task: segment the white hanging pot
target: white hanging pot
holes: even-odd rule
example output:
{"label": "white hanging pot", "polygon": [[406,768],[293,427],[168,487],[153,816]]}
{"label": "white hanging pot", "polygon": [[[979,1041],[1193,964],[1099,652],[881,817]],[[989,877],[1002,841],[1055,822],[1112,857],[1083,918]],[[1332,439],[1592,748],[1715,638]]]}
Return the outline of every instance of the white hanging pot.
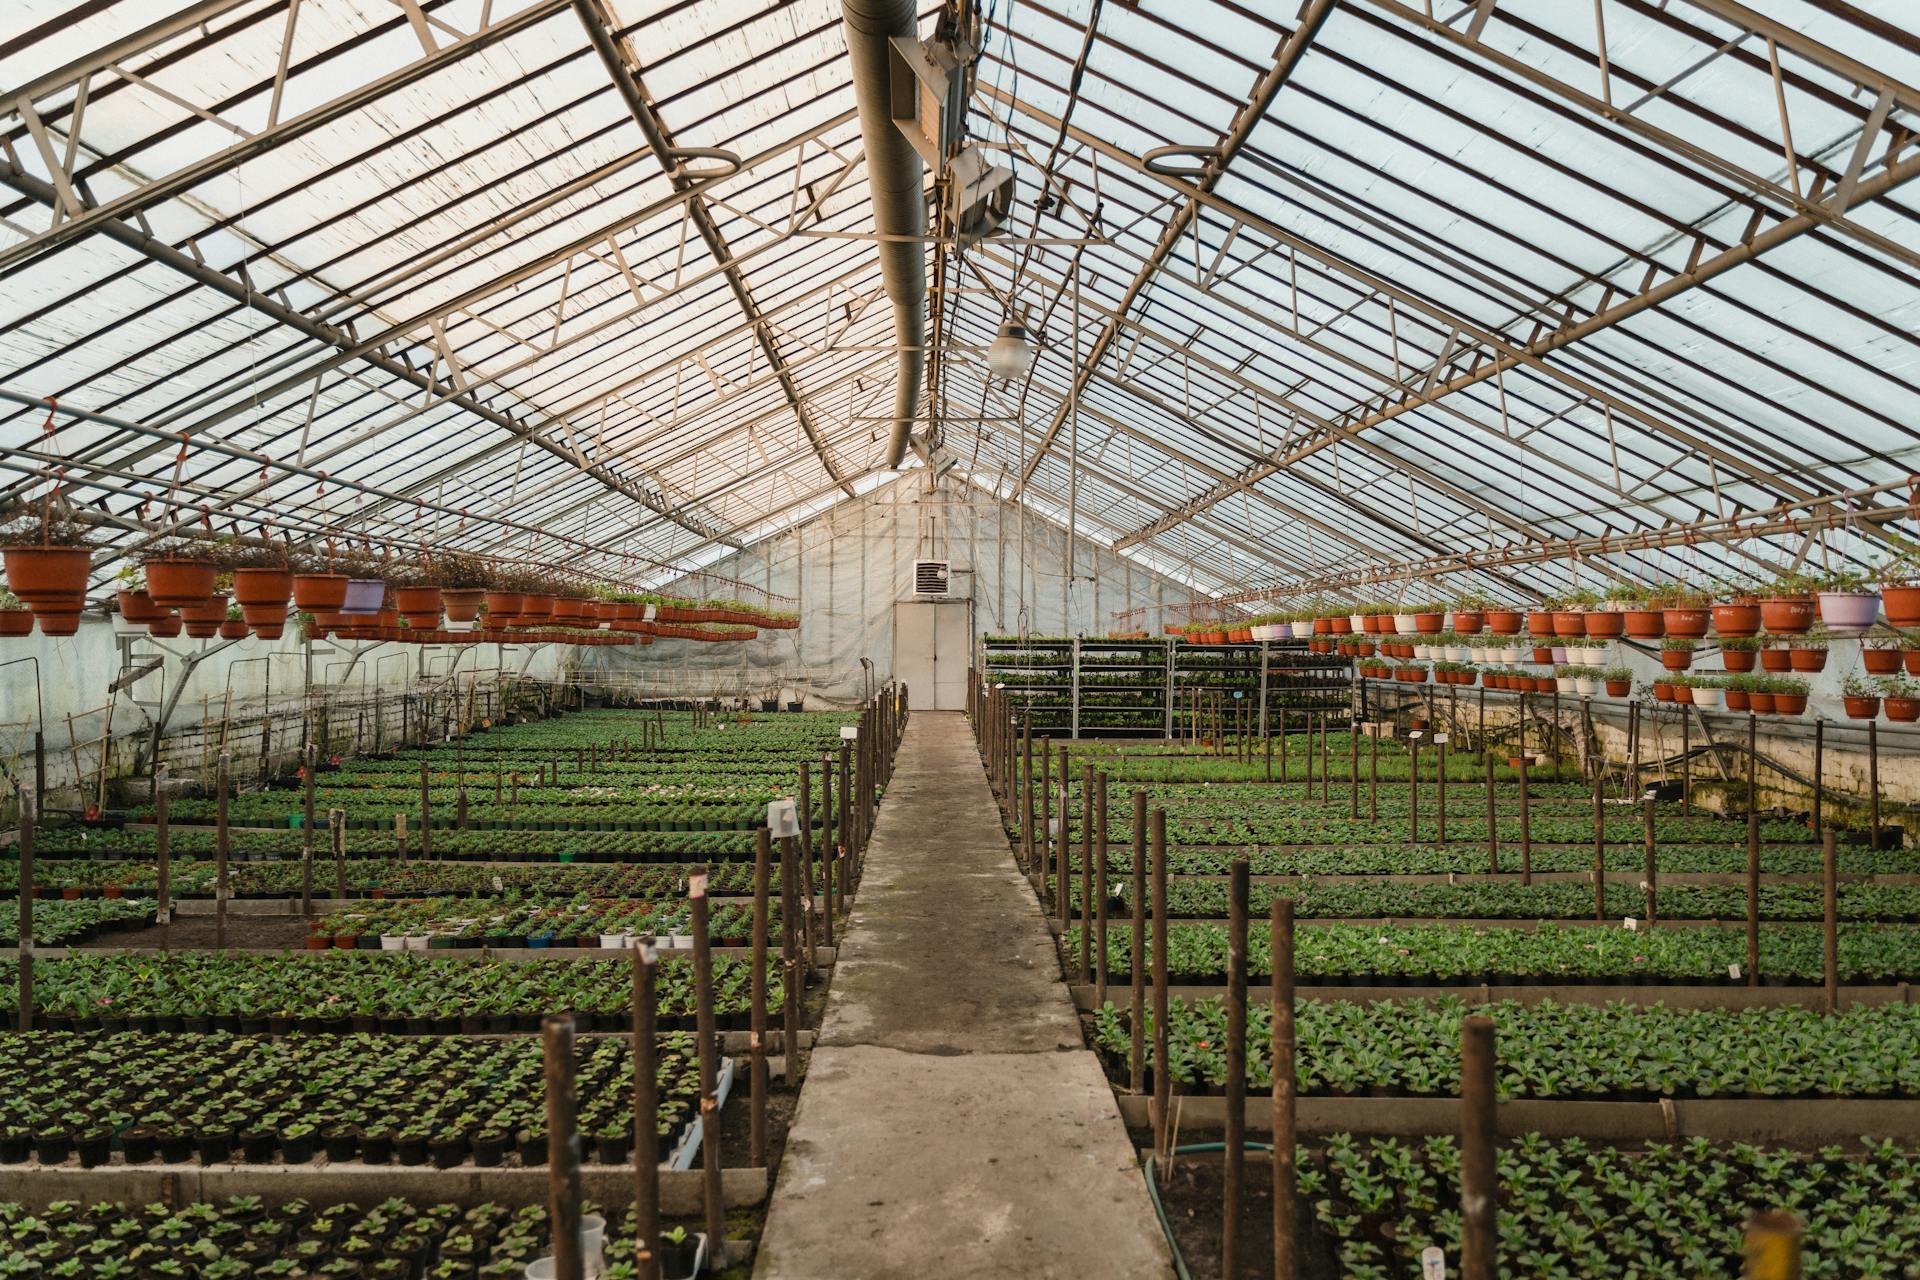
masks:
{"label": "white hanging pot", "polygon": [[1398,634],[1409,635],[1417,633],[1417,615],[1409,613],[1403,614],[1397,613],[1393,615],[1395,629]]}
{"label": "white hanging pot", "polygon": [[1874,624],[1879,615],[1881,599],[1879,593],[1865,592],[1819,592],[1818,597],[1821,622],[1831,631],[1864,631]]}
{"label": "white hanging pot", "polygon": [[1593,678],[1581,677],[1575,679],[1576,691],[1583,696],[1592,696],[1597,694],[1599,690],[1599,681]]}
{"label": "white hanging pot", "polygon": [[1708,707],[1717,707],[1722,703],[1723,691],[1720,687],[1704,686],[1694,686],[1692,690],[1692,699],[1695,706]]}
{"label": "white hanging pot", "polygon": [[351,615],[369,615],[378,613],[385,601],[386,583],[379,579],[352,579],[348,582],[344,600],[338,612]]}

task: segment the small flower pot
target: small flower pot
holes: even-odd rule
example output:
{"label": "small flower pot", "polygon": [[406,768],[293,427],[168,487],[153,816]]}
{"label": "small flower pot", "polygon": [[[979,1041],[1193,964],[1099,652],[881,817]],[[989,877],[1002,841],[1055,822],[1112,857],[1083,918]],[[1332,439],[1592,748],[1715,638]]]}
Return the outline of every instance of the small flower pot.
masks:
{"label": "small flower pot", "polygon": [[[1513,635],[1518,633],[1525,621],[1522,611],[1506,609],[1493,609],[1485,611],[1486,624],[1495,635]],[[1920,589],[1915,593],[1920,595]]]}
{"label": "small flower pot", "polygon": [[1829,650],[1823,648],[1796,648],[1790,651],[1791,669],[1797,672],[1813,673],[1823,670],[1827,663]]}
{"label": "small flower pot", "polygon": [[243,606],[279,607],[283,609],[292,593],[294,576],[290,570],[274,568],[237,568],[233,575],[233,598]]}
{"label": "small flower pot", "polygon": [[1759,652],[1760,662],[1763,670],[1770,673],[1783,673],[1793,669],[1792,651],[1782,648],[1770,648]]}
{"label": "small flower pot", "polygon": [[1831,631],[1862,632],[1872,626],[1879,616],[1881,599],[1877,592],[1820,592],[1817,598],[1820,618]]}
{"label": "small flower pot", "polygon": [[1536,663],[1549,663],[1553,661],[1553,651],[1551,646],[1533,646],[1531,660]]}
{"label": "small flower pot", "polygon": [[1883,701],[1883,707],[1887,718],[1891,721],[1907,723],[1920,719],[1920,698],[1912,698],[1888,696]]}
{"label": "small flower pot", "polygon": [[1662,666],[1668,671],[1682,671],[1690,668],[1693,657],[1693,651],[1682,649],[1665,649],[1660,652]]}
{"label": "small flower pot", "polygon": [[18,638],[32,634],[34,622],[34,615],[30,609],[0,609],[0,638]]}
{"label": "small flower pot", "polygon": [[1711,611],[1705,608],[1687,607],[1665,608],[1661,612],[1666,635],[1677,638],[1699,639],[1706,635],[1711,621]]}
{"label": "small flower pot", "polygon": [[1610,610],[1589,610],[1585,617],[1586,635],[1591,638],[1608,639],[1620,637],[1624,632],[1625,616],[1623,612]]}
{"label": "small flower pot", "polygon": [[1546,610],[1529,610],[1526,616],[1526,623],[1528,634],[1537,637],[1550,636],[1554,634],[1554,623],[1553,612]]}
{"label": "small flower pot", "polygon": [[1888,623],[1896,627],[1909,627],[1920,626],[1920,585],[1885,585],[1881,591],[1881,601]]}
{"label": "small flower pot", "polygon": [[1653,690],[1656,701],[1660,702],[1671,703],[1675,701],[1675,686],[1668,681],[1656,680],[1653,684]]}
{"label": "small flower pot", "polygon": [[146,561],[144,566],[147,583],[147,593],[156,605],[163,607],[187,609],[205,603],[214,592],[218,573],[218,567],[211,561],[187,558],[167,558]]}
{"label": "small flower pot", "polygon": [[1747,690],[1733,689],[1729,688],[1724,693],[1726,706],[1729,711],[1745,711],[1750,709],[1750,696]]}
{"label": "small flower pot", "polygon": [[244,620],[229,619],[220,623],[217,629],[218,637],[224,640],[238,640],[246,638],[250,633],[250,629]]}
{"label": "small flower pot", "polygon": [[1754,690],[1749,692],[1748,698],[1750,710],[1757,714],[1772,714],[1775,709],[1776,694]]}
{"label": "small flower pot", "polygon": [[1878,716],[1881,698],[1872,696],[1856,696],[1848,695],[1843,698],[1846,714],[1852,718],[1862,720],[1872,720]]}
{"label": "small flower pot", "polygon": [[1723,650],[1721,655],[1724,669],[1729,672],[1743,673],[1752,671],[1756,663],[1757,653],[1753,650]]}
{"label": "small flower pot", "polygon": [[1774,694],[1774,710],[1777,715],[1799,715],[1805,713],[1810,695],[1795,693]]}
{"label": "small flower pot", "polygon": [[1565,638],[1577,638],[1586,636],[1586,614],[1580,610],[1555,610],[1552,615],[1554,636]]}
{"label": "small flower pot", "polygon": [[1772,597],[1762,602],[1760,606],[1765,627],[1770,633],[1785,635],[1802,634],[1811,628],[1815,620],[1815,601],[1809,596]]}
{"label": "small flower pot", "polygon": [[1351,617],[1344,615],[1341,615],[1326,619],[1316,619],[1314,625],[1316,632],[1321,621],[1329,623],[1333,634],[1343,635],[1350,634],[1357,629],[1353,627]]}
{"label": "small flower pot", "polygon": [[1689,686],[1676,684],[1672,687],[1673,701],[1679,705],[1689,705],[1693,703],[1695,690]]}
{"label": "small flower pot", "polygon": [[24,603],[32,608],[44,603],[76,598],[83,595],[91,564],[91,548],[23,545],[4,548],[4,568],[8,587]]}
{"label": "small flower pot", "polygon": [[1626,636],[1638,639],[1661,639],[1665,633],[1664,611],[1655,609],[1629,609],[1624,614]]}
{"label": "small flower pot", "polygon": [[1473,610],[1454,610],[1451,615],[1452,630],[1459,635],[1474,635],[1479,633],[1485,624],[1484,612]]}
{"label": "small flower pot", "polygon": [[293,598],[297,609],[318,614],[338,612],[345,600],[349,579],[346,574],[312,573],[313,574],[294,574],[292,584]]}
{"label": "small flower pot", "polygon": [[1443,628],[1445,617],[1443,612],[1434,611],[1414,614],[1416,631],[1421,634],[1438,634]]}
{"label": "small flower pot", "polygon": [[1607,696],[1617,698],[1629,696],[1632,684],[1631,679],[1624,679],[1618,680],[1610,679],[1604,682]]}
{"label": "small flower pot", "polygon": [[184,621],[178,611],[169,611],[163,618],[147,625],[149,635],[158,638],[176,638],[182,633]]}
{"label": "small flower pot", "polygon": [[1717,687],[1705,686],[1691,688],[1692,700],[1694,705],[1707,709],[1716,708],[1720,705],[1724,691]]}
{"label": "small flower pot", "polygon": [[1714,604],[1712,611],[1714,630],[1721,637],[1750,637],[1758,634],[1762,621],[1762,610],[1758,604],[1747,603]]}
{"label": "small flower pot", "polygon": [[1887,675],[1899,673],[1902,666],[1901,652],[1895,649],[1877,648],[1862,649],[1861,657],[1865,671],[1871,675]]}

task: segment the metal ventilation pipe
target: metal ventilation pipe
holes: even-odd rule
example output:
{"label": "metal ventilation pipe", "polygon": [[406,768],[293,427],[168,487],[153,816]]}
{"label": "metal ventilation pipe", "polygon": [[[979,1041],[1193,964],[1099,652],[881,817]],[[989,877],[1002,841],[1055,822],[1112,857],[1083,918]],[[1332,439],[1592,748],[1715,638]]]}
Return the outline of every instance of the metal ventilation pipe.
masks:
{"label": "metal ventilation pipe", "polygon": [[890,107],[889,37],[917,34],[916,0],[843,0],[843,18],[863,139],[875,230],[884,235],[913,238],[876,242],[885,289],[894,307],[898,359],[895,409],[885,466],[897,468],[906,453],[911,424],[918,411],[924,367],[926,284],[925,252],[926,214],[921,157],[893,122]]}

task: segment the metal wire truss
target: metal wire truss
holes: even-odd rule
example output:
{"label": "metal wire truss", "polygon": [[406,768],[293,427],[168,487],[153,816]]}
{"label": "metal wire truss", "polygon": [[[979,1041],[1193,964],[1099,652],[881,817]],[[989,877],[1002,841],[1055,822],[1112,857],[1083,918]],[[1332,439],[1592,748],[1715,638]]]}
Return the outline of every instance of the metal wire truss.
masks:
{"label": "metal wire truss", "polygon": [[[1015,168],[1020,199],[1011,236],[941,250],[938,394],[926,432],[969,482],[1226,599],[1278,598],[1427,574],[1518,595],[1594,576],[1660,577],[1865,556],[1905,519],[1920,442],[1920,210],[1906,185],[1920,170],[1920,35],[1831,0],[1590,0],[1312,0],[1285,8],[1203,0],[1185,10],[1040,0],[996,11],[979,68],[971,132]],[[1,22],[0,178],[0,388],[99,411],[81,420],[0,403],[0,503],[37,493],[54,467],[123,553],[144,540],[137,517],[167,499],[227,519],[525,555],[562,538],[579,564],[612,574],[710,561],[880,482],[879,422],[892,393],[892,329],[877,270],[839,8],[832,1],[444,0],[22,0]],[[990,378],[980,356],[1007,311],[1027,311],[1041,350],[1030,378],[1010,386]]]}

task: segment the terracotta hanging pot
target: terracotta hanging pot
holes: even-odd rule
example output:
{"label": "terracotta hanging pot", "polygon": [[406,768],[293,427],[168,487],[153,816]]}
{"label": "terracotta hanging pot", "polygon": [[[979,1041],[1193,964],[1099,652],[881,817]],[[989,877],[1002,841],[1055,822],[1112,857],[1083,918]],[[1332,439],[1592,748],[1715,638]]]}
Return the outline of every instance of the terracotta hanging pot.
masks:
{"label": "terracotta hanging pot", "polygon": [[1775,693],[1752,690],[1748,694],[1749,709],[1757,714],[1772,714],[1775,710]]}
{"label": "terracotta hanging pot", "polygon": [[1653,684],[1653,690],[1657,701],[1670,703],[1674,701],[1674,687],[1670,682],[1657,680]]}
{"label": "terracotta hanging pot", "polygon": [[1589,610],[1585,616],[1586,635],[1591,638],[1609,639],[1619,637],[1623,633],[1625,618],[1623,613],[1615,610]]}
{"label": "terracotta hanging pot", "polygon": [[211,623],[216,630],[226,619],[228,598],[226,593],[220,593],[209,597],[199,605],[179,609],[184,620],[188,625]]}
{"label": "terracotta hanging pot", "polygon": [[290,569],[255,567],[235,569],[233,576],[233,599],[242,606],[284,606],[292,594],[294,576]]}
{"label": "terracotta hanging pot", "polygon": [[1584,637],[1586,633],[1586,621],[1584,612],[1580,610],[1555,610],[1552,615],[1552,633],[1558,637],[1569,638]]}
{"label": "terracotta hanging pot", "polygon": [[1811,628],[1815,620],[1815,603],[1811,597],[1774,597],[1763,601],[1760,606],[1765,627],[1771,633],[1785,635],[1802,634]]}
{"label": "terracotta hanging pot", "polygon": [[1528,634],[1535,636],[1547,636],[1554,634],[1554,625],[1553,612],[1546,610],[1529,610],[1526,616]]}
{"label": "terracotta hanging pot", "polygon": [[1607,696],[1616,698],[1629,696],[1632,685],[1631,679],[1609,679],[1604,682]]}
{"label": "terracotta hanging pot", "polygon": [[271,624],[262,624],[252,627],[255,638],[263,640],[277,640],[283,636],[285,625],[284,621]]}
{"label": "terracotta hanging pot", "polygon": [[209,621],[193,621],[189,620],[184,622],[185,633],[191,638],[204,639],[216,637],[221,623]]}
{"label": "terracotta hanging pot", "polygon": [[344,602],[349,581],[346,574],[320,573],[303,573],[293,575],[292,588],[295,605],[300,611],[316,613],[337,612]]}
{"label": "terracotta hanging pot", "polygon": [[1664,668],[1670,671],[1682,671],[1690,668],[1693,656],[1693,651],[1684,649],[1663,649],[1661,653],[1661,661]]}
{"label": "terracotta hanging pot", "polygon": [[1920,585],[1903,585],[1884,585],[1881,590],[1881,604],[1889,625],[1902,628],[1920,626]]}
{"label": "terracotta hanging pot", "polygon": [[1451,615],[1452,630],[1457,634],[1466,635],[1478,634],[1485,624],[1485,614],[1480,610],[1454,610]]}
{"label": "terracotta hanging pot", "polygon": [[1763,670],[1770,673],[1783,673],[1792,669],[1792,658],[1791,651],[1783,648],[1770,648],[1760,651],[1760,661]]}
{"label": "terracotta hanging pot", "polygon": [[250,627],[254,628],[257,634],[259,627],[284,624],[287,614],[287,605],[284,599],[276,603],[260,604],[241,604],[244,622]]}
{"label": "terracotta hanging pot", "polygon": [[83,595],[91,565],[91,549],[84,547],[23,545],[4,548],[4,566],[8,588],[30,608],[40,603],[78,598]]}
{"label": "terracotta hanging pot", "polygon": [[545,621],[553,615],[556,599],[554,595],[541,593],[529,593],[522,596],[520,612],[524,618]]}
{"label": "terracotta hanging pot", "polygon": [[1757,603],[1726,603],[1713,605],[1712,612],[1714,629],[1718,635],[1725,637],[1750,637],[1757,634],[1762,624],[1762,610]]}
{"label": "terracotta hanging pot", "polygon": [[1897,722],[1912,722],[1920,718],[1920,698],[1914,698],[1887,696],[1882,703],[1889,720]]}
{"label": "terracotta hanging pot", "polygon": [[228,619],[219,624],[217,631],[220,638],[224,640],[238,640],[246,638],[250,633],[250,628],[244,620]]}
{"label": "terracotta hanging pot", "polygon": [[1870,720],[1877,717],[1881,701],[1880,697],[1847,695],[1842,698],[1846,713],[1851,719]]}
{"label": "terracotta hanging pot", "polygon": [[0,609],[0,638],[15,638],[27,636],[32,633],[34,624],[34,615],[30,609]]}
{"label": "terracotta hanging pot", "polygon": [[1724,669],[1730,672],[1749,672],[1753,670],[1756,662],[1756,652],[1752,650],[1722,650],[1722,657]]}
{"label": "terracotta hanging pot", "polygon": [[120,614],[127,623],[145,625],[163,618],[168,612],[154,603],[147,592],[141,591],[119,590],[117,596]]}
{"label": "terracotta hanging pot", "polygon": [[168,611],[163,618],[148,624],[148,631],[151,636],[158,638],[174,638],[181,634],[184,621],[178,611]]}
{"label": "terracotta hanging pot", "polygon": [[50,611],[43,608],[36,615],[41,635],[53,637],[65,637],[75,635],[78,631],[81,615],[78,607],[70,612],[62,610]]}
{"label": "terracotta hanging pot", "polygon": [[164,607],[188,609],[204,603],[214,593],[219,568],[211,561],[191,558],[168,558],[148,560],[144,564],[148,594],[155,604]]}
{"label": "terracotta hanging pot", "polygon": [[1626,635],[1638,639],[1654,639],[1663,638],[1665,634],[1664,610],[1647,608],[1628,609],[1624,614]]}
{"label": "terracotta hanging pot", "polygon": [[1517,634],[1525,620],[1523,615],[1519,610],[1505,609],[1489,609],[1485,614],[1487,624],[1494,634],[1505,635]]}
{"label": "terracotta hanging pot", "polygon": [[1824,648],[1805,647],[1790,650],[1791,669],[1797,672],[1811,673],[1823,670],[1827,663],[1829,651]]}
{"label": "terracotta hanging pot", "polygon": [[1741,711],[1750,710],[1750,696],[1747,690],[1728,688],[1725,692],[1725,698],[1726,706],[1729,711]]}
{"label": "terracotta hanging pot", "polygon": [[482,589],[452,589],[442,588],[440,592],[440,603],[446,619],[457,622],[473,622],[478,616],[478,612],[488,593]]}
{"label": "terracotta hanging pot", "polygon": [[1867,673],[1873,675],[1883,675],[1896,674],[1901,668],[1901,654],[1899,650],[1879,648],[1863,649],[1861,655],[1864,668]]}

